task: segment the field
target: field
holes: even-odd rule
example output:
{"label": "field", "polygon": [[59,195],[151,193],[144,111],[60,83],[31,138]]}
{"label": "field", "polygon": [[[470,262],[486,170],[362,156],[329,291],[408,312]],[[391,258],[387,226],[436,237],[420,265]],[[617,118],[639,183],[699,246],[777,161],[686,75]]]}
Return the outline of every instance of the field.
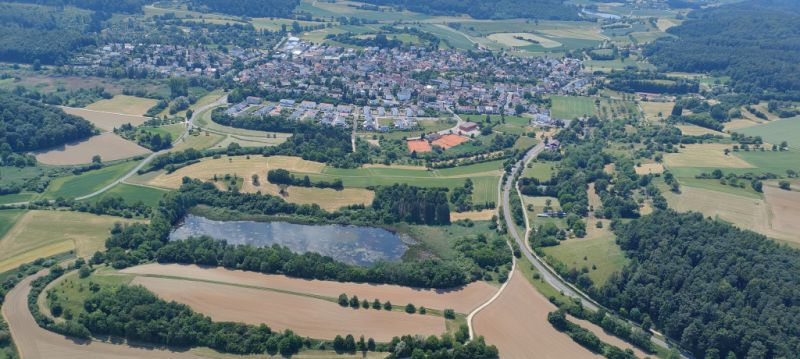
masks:
{"label": "field", "polygon": [[151,107],[155,106],[158,102],[157,100],[123,95],[117,95],[112,98],[113,99],[101,100],[85,107],[90,110],[115,113],[139,116],[144,115]]}
{"label": "field", "polygon": [[371,300],[377,298],[383,301],[388,300],[397,305],[404,305],[410,302],[416,305],[436,309],[451,308],[460,313],[468,313],[494,294],[495,288],[484,282],[475,282],[463,287],[449,291],[413,288],[394,285],[359,283],[346,283],[331,281],[309,280],[288,277],[280,275],[271,275],[245,271],[231,270],[220,267],[209,268],[190,265],[168,264],[147,264],[125,269],[122,273],[146,276],[176,277],[201,281],[228,283],[234,283],[238,285],[270,289],[286,292],[303,293],[325,297],[334,298],[343,293],[354,295]]}
{"label": "field", "polygon": [[183,141],[177,144],[170,150],[171,152],[185,150],[191,148],[199,150],[211,148],[225,139],[227,137],[205,131],[204,131],[201,133],[194,133],[185,137]]}
{"label": "field", "polygon": [[639,175],[654,174],[659,174],[664,172],[664,168],[662,164],[653,162],[654,163],[642,163],[641,165],[634,168],[635,172]]}
{"label": "field", "polygon": [[683,135],[694,136],[700,136],[708,134],[712,135],[716,135],[720,136],[727,137],[728,135],[722,132],[717,131],[695,125],[689,124],[681,124],[675,126],[680,130]]}
{"label": "field", "polygon": [[[558,331],[547,321],[547,313],[558,309],[523,278],[524,274],[518,270],[512,277],[503,293],[491,304],[474,317],[474,329],[476,334],[484,336],[487,343],[495,344],[504,357],[513,358],[594,358],[598,357],[572,340],[569,336]],[[530,265],[525,262],[519,265]]]}
{"label": "field", "polygon": [[257,147],[274,146],[284,142],[292,135],[289,134],[281,133],[277,133],[275,138],[269,137],[252,137],[232,135],[228,135],[220,141],[212,146],[212,148],[227,148],[232,143],[236,143],[243,147]]}
{"label": "field", "polygon": [[588,238],[574,238],[563,241],[560,245],[543,248],[546,254],[558,260],[569,268],[575,268],[580,271],[583,267],[589,270],[588,274],[597,287],[602,286],[612,273],[620,270],[628,261],[620,248],[615,242],[615,236],[608,230],[609,222],[605,221],[604,228],[600,229],[594,227],[596,221],[592,220],[587,223]]}
{"label": "field", "polygon": [[34,153],[36,160],[44,164],[57,165],[73,165],[90,163],[95,155],[100,155],[103,161],[111,161],[133,157],[150,153],[149,150],[112,133],[104,133],[79,142],[74,142],[47,150]]}
{"label": "field", "polygon": [[351,333],[355,336],[373,337],[378,341],[389,341],[392,337],[410,333],[425,335],[437,335],[446,332],[445,319],[430,315],[412,315],[399,311],[370,310],[341,307],[336,302],[299,295],[289,294],[254,288],[247,288],[224,284],[150,277],[136,277],[131,284],[142,285],[167,301],[176,301],[188,305],[198,312],[208,315],[216,321],[227,321],[240,322],[258,325],[264,323],[277,330],[290,329],[302,336],[324,339],[330,339],[342,333]]}
{"label": "field", "polygon": [[736,156],[732,153],[728,155],[724,155],[724,149],[732,147],[724,144],[707,143],[709,144],[689,144],[679,150],[679,153],[669,153],[664,155],[664,163],[669,167],[695,167],[736,168],[753,168],[754,166],[742,159]]}
{"label": "field", "polygon": [[80,256],[91,256],[95,251],[103,249],[104,243],[113,224],[117,222],[128,223],[133,221],[123,218],[74,212],[46,211],[33,210],[28,212],[21,217],[0,241],[0,273],[41,257],[46,257],[73,250]]}
{"label": "field", "polygon": [[455,221],[467,219],[474,221],[485,221],[490,220],[497,214],[496,210],[490,209],[486,209],[488,210],[477,211],[455,212],[451,212],[450,217],[451,221]]}
{"label": "field", "polygon": [[170,135],[173,141],[179,137],[185,132],[186,128],[186,124],[182,123],[177,123],[175,124],[168,125],[157,127],[147,127],[142,129],[148,132],[161,135],[161,136]]}
{"label": "field", "polygon": [[162,189],[124,183],[120,183],[102,194],[91,199],[92,202],[96,202],[105,198],[112,197],[121,197],[128,203],[134,203],[141,201],[154,209],[163,196],[167,191]]}
{"label": "field", "polygon": [[44,197],[54,199],[58,197],[73,198],[83,196],[98,190],[111,183],[135,167],[137,163],[132,161],[117,164],[102,168],[97,170],[89,171],[77,176],[68,176],[58,178],[52,181],[44,194]]}
{"label": "field", "polygon": [[205,158],[199,163],[184,167],[172,173],[159,175],[146,183],[158,187],[174,189],[180,187],[183,177],[199,178],[205,180],[211,180],[215,175],[220,177],[227,174],[250,178],[252,174],[258,174],[262,182],[266,182],[266,175],[269,170],[280,168],[295,172],[310,173],[321,173],[325,165],[321,163],[303,160],[297,157],[277,156],[266,157],[256,156],[235,156],[236,157]]}
{"label": "field", "polygon": [[674,102],[641,102],[639,103],[645,115],[645,119],[649,121],[660,121],[669,117],[671,113],[674,106]]}
{"label": "field", "polygon": [[346,188],[341,190],[290,186],[286,189],[286,194],[281,194],[279,186],[267,182],[262,178],[262,183],[258,186],[253,185],[251,178],[245,176],[242,192],[254,193],[257,192],[278,196],[291,203],[302,204],[317,204],[323,209],[330,211],[334,211],[342,207],[351,205],[360,204],[370,206],[374,198],[374,192],[366,189],[358,188]]}
{"label": "field", "polygon": [[138,126],[148,120],[148,118],[137,115],[133,115],[92,110],[80,108],[62,107],[65,112],[71,114],[81,117],[92,123],[98,128],[104,131],[111,131],[115,128],[120,127],[121,125],[129,123],[134,126]]}
{"label": "field", "polygon": [[536,178],[542,181],[549,181],[556,172],[555,166],[556,162],[542,161],[530,162],[530,168],[526,167],[523,173],[523,177],[529,177]]}
{"label": "field", "polygon": [[745,128],[737,129],[736,132],[751,136],[761,136],[767,142],[771,144],[779,144],[783,141],[787,142],[790,148],[795,149],[800,149],[800,116],[796,117],[773,121],[765,124],[753,126]]}
{"label": "field", "polygon": [[[710,217],[719,219],[733,224],[740,228],[754,231],[776,239],[791,242],[797,242],[797,235],[785,233],[773,229],[770,218],[770,209],[766,202],[762,199],[705,189],[683,186],[679,195],[663,189],[662,192],[666,198],[670,207],[680,211],[696,211]],[[766,185],[765,191],[769,190]]]}
{"label": "field", "polygon": [[594,100],[588,97],[562,96],[552,96],[552,115],[557,118],[564,119],[574,119],[587,115],[589,116],[597,114],[597,109]]}
{"label": "field", "polygon": [[488,36],[487,38],[491,40],[510,47],[522,47],[534,44],[538,44],[545,48],[554,48],[562,46],[560,42],[530,33],[496,33]]}
{"label": "field", "polygon": [[778,232],[784,233],[788,236],[794,235],[796,243],[798,241],[797,234],[800,233],[800,203],[800,192],[792,191],[786,191],[769,185],[763,187],[766,202],[769,207],[771,218],[771,225],[772,229]]}
{"label": "field", "polygon": [[24,210],[11,209],[0,211],[0,238],[2,238],[11,228],[16,222],[19,217],[27,211]]}

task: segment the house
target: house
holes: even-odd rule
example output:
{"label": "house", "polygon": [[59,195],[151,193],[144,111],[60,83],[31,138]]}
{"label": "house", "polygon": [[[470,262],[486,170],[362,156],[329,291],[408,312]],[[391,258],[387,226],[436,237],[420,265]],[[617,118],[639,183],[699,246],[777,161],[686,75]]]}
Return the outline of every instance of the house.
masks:
{"label": "house", "polygon": [[262,99],[258,97],[252,96],[248,96],[245,101],[247,105],[257,105],[261,103],[262,101]]}
{"label": "house", "polygon": [[473,122],[465,122],[458,126],[461,131],[468,132],[474,131],[478,128],[478,124]]}
{"label": "house", "polygon": [[300,105],[301,108],[306,109],[315,109],[317,105],[315,102],[311,101],[302,101]]}
{"label": "house", "polygon": [[286,107],[293,107],[295,104],[295,100],[287,99],[281,99],[279,102],[281,106]]}

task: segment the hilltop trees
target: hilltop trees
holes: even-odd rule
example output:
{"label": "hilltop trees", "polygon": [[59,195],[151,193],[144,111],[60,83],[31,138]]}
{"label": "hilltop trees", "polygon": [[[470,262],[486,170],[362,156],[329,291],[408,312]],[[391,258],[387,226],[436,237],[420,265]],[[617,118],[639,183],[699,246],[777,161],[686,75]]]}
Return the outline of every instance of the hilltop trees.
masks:
{"label": "hilltop trees", "polygon": [[67,114],[59,108],[8,93],[0,92],[0,146],[7,146],[12,151],[17,152],[37,150],[55,146],[69,142],[87,138],[95,134],[94,125],[79,117]]}

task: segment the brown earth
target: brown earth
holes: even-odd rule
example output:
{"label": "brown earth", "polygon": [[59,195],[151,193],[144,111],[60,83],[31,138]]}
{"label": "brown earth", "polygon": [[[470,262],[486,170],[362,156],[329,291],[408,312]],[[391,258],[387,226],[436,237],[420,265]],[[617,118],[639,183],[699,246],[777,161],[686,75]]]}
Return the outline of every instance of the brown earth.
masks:
{"label": "brown earth", "polygon": [[204,282],[150,277],[136,277],[131,284],[143,286],[164,299],[187,304],[196,311],[208,315],[216,321],[230,321],[257,324],[264,323],[274,329],[281,330],[290,329],[302,336],[324,339],[332,339],[337,335],[352,334],[357,337],[361,335],[373,338],[378,341],[389,341],[392,337],[407,334],[438,335],[446,331],[445,320],[441,317],[429,315],[409,314],[402,312],[342,307],[333,302],[309,297],[264,290]]}
{"label": "brown earth", "polygon": [[411,152],[422,153],[427,152],[431,152],[432,150],[431,146],[430,145],[427,141],[423,140],[408,140],[407,143],[408,151]]}
{"label": "brown earth", "polygon": [[453,134],[447,134],[432,142],[432,144],[441,147],[445,150],[456,146],[460,144],[468,141],[468,138],[461,136]]}
{"label": "brown earth", "polygon": [[473,322],[475,334],[485,336],[486,342],[497,346],[502,358],[525,358],[558,359],[601,358],[573,341],[569,336],[556,330],[547,320],[547,314],[557,309],[524,278],[523,272],[517,271],[512,277],[504,292],[490,305],[476,315]]}
{"label": "brown earth", "polygon": [[253,272],[229,270],[221,267],[208,268],[191,265],[167,264],[147,264],[124,269],[122,273],[170,276],[259,287],[331,297],[337,297],[344,292],[349,296],[356,295],[360,298],[372,301],[376,298],[383,302],[390,300],[393,304],[402,305],[412,303],[417,306],[424,306],[428,308],[441,309],[451,308],[460,313],[467,313],[489,299],[495,292],[496,288],[484,282],[475,282],[457,289],[447,290],[437,290],[413,288],[394,285],[357,283],[346,283],[330,281],[308,280],[277,275],[270,275]]}
{"label": "brown earth", "polygon": [[92,123],[98,128],[105,131],[111,131],[115,128],[119,127],[124,124],[129,123],[134,126],[139,126],[148,120],[148,118],[142,116],[118,113],[106,112],[81,108],[62,107],[64,112],[81,117]]}
{"label": "brown earth", "polygon": [[[800,232],[800,192],[792,191],[787,191],[771,186],[764,186],[763,189],[767,205],[771,213],[771,223],[773,230],[797,237]],[[800,241],[799,239],[794,242]]]}
{"label": "brown earth", "polygon": [[73,165],[91,163],[93,155],[100,155],[103,161],[110,161],[127,158],[150,153],[149,150],[112,133],[104,133],[85,140],[71,143],[57,147],[44,151],[34,152],[36,160],[44,164],[57,165]]}

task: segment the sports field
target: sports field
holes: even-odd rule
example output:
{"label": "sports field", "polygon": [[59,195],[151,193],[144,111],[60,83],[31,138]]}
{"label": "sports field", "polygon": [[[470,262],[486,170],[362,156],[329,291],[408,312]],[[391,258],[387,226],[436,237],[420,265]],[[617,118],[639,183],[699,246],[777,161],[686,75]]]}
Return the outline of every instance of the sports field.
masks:
{"label": "sports field", "polygon": [[469,139],[463,136],[452,134],[447,134],[438,139],[431,142],[431,144],[441,147],[446,150],[447,149],[457,146],[462,143],[467,142]]}
{"label": "sports field", "polygon": [[552,96],[552,105],[551,112],[554,117],[562,119],[573,119],[585,116],[597,115],[597,109],[593,98],[588,97],[566,96]]}
{"label": "sports field", "polygon": [[113,165],[96,170],[86,172],[76,176],[69,176],[53,179],[43,195],[46,198],[54,199],[58,197],[71,198],[79,197],[93,192],[111,183],[128,172],[136,166],[137,162],[133,161],[129,161]]}
{"label": "sports field", "polygon": [[46,257],[69,251],[74,250],[78,256],[89,256],[98,250],[102,250],[105,242],[114,223],[130,223],[134,221],[118,217],[104,216],[76,212],[32,210],[22,215],[0,241],[0,272],[8,270],[42,257]]}
{"label": "sports field", "polygon": [[158,103],[158,100],[124,95],[117,95],[110,99],[101,100],[85,107],[87,109],[97,111],[116,113],[139,116],[143,115],[152,107]]}
{"label": "sports field", "polygon": [[133,115],[92,110],[82,108],[62,107],[63,110],[67,113],[81,117],[92,123],[98,128],[104,131],[111,131],[115,128],[119,127],[124,124],[130,124],[137,127],[148,120],[148,118],[138,115]]}
{"label": "sports field", "polygon": [[74,165],[91,163],[93,156],[99,155],[103,161],[111,161],[133,157],[150,153],[149,150],[123,138],[113,133],[103,133],[82,141],[70,143],[43,151],[39,151],[34,153],[36,160],[44,164],[55,165]]}

